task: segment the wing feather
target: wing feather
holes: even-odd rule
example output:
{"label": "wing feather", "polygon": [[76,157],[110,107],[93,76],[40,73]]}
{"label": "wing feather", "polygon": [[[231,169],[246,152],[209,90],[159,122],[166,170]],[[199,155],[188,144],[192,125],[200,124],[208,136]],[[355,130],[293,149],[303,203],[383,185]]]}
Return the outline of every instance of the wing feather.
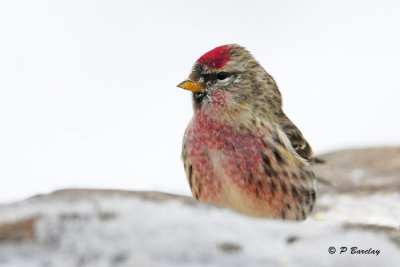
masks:
{"label": "wing feather", "polygon": [[293,148],[299,156],[300,156],[307,160],[311,160],[313,155],[312,149],[311,147],[303,136],[301,132],[296,126],[296,125],[292,123],[290,119],[282,112],[278,117],[278,120],[279,124],[284,132],[287,136]]}

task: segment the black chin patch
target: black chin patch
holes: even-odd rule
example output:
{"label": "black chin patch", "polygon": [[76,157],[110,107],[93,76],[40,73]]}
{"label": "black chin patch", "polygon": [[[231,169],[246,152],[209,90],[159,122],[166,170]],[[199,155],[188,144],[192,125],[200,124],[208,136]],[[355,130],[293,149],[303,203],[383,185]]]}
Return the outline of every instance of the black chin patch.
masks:
{"label": "black chin patch", "polygon": [[193,93],[193,100],[196,106],[201,106],[201,105],[203,102],[205,97],[207,97],[207,94],[204,92],[196,92],[198,93]]}

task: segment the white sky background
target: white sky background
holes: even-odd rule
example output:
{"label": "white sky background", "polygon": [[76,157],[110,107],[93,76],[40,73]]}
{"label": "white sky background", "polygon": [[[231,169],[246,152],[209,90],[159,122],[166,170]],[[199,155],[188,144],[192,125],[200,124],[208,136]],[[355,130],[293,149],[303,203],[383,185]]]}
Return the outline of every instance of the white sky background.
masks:
{"label": "white sky background", "polygon": [[131,190],[159,190],[190,195],[180,156],[183,133],[192,115],[190,93],[175,86],[187,77],[195,60],[210,49],[223,44],[236,43],[246,46],[276,80],[283,95],[284,110],[301,130],[317,154],[343,148],[400,144],[400,3],[395,1],[159,1],[0,1],[0,201],[11,201],[65,187],[117,188]]}

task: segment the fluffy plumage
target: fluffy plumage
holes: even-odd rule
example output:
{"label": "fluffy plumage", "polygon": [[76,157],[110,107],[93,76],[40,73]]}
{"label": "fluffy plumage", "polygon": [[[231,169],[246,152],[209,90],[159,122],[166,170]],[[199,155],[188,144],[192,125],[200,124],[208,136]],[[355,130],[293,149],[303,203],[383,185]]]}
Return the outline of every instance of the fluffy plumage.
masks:
{"label": "fluffy plumage", "polygon": [[197,60],[187,81],[178,86],[193,91],[194,115],[185,132],[183,143],[182,159],[193,196],[201,201],[228,207],[253,216],[300,220],[306,218],[313,208],[316,199],[315,178],[308,163],[312,157],[312,149],[299,130],[283,112],[281,95],[274,80],[260,65],[249,52],[239,45],[225,45],[211,50]]}

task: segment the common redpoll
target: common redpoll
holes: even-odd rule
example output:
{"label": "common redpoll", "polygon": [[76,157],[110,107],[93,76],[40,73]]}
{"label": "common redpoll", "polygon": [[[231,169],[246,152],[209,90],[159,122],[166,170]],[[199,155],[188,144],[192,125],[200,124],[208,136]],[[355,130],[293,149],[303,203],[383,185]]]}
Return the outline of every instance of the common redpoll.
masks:
{"label": "common redpoll", "polygon": [[312,210],[316,199],[315,178],[310,168],[310,161],[312,157],[312,150],[300,131],[289,119],[282,110],[281,94],[273,78],[268,74],[245,48],[232,44],[218,47],[206,53],[197,60],[188,79],[177,86],[193,92],[194,115],[185,132],[182,155],[185,170],[193,196],[200,201],[225,206],[250,215],[264,217],[303,220]]}

